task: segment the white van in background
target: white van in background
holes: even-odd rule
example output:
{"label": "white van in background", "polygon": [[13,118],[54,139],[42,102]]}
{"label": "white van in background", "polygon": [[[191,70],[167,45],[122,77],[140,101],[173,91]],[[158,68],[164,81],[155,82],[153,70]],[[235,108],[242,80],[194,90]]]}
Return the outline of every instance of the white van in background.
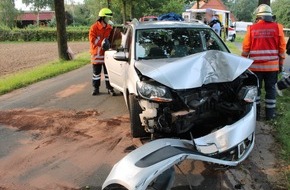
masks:
{"label": "white van in background", "polygon": [[234,26],[237,32],[246,32],[247,31],[247,27],[251,25],[253,25],[253,23],[251,22],[246,22],[240,21],[238,22],[233,22],[233,26]]}

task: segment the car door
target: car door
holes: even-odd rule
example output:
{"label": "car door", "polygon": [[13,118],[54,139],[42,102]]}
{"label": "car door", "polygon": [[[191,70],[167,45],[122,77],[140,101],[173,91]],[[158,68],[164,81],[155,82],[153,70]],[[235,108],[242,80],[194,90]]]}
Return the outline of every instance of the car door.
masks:
{"label": "car door", "polygon": [[122,47],[122,41],[124,40],[125,36],[123,33],[124,30],[120,27],[114,27],[110,36],[109,40],[111,43],[111,49],[105,52],[105,63],[108,73],[111,86],[120,91],[123,91],[123,84],[124,78],[123,80],[124,74],[124,64],[126,64],[126,62],[122,61],[118,61],[114,59],[114,55],[117,51],[118,48]]}

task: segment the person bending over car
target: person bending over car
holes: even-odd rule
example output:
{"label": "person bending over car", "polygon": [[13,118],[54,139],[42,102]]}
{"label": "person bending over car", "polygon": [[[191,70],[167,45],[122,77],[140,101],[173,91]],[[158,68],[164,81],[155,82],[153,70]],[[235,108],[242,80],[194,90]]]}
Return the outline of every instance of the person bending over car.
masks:
{"label": "person bending over car", "polygon": [[108,75],[106,67],[104,63],[104,52],[110,48],[110,44],[108,40],[109,37],[112,30],[112,28],[109,23],[110,19],[113,15],[111,10],[107,8],[102,8],[99,13],[99,17],[100,17],[96,23],[91,26],[89,33],[90,48],[91,56],[91,61],[93,68],[93,73],[92,84],[94,88],[92,95],[95,96],[99,94],[99,90],[101,78],[101,72],[103,67],[104,71],[104,72],[106,87],[108,89],[108,93],[112,95],[113,96],[117,95],[116,94],[113,88],[110,84]]}

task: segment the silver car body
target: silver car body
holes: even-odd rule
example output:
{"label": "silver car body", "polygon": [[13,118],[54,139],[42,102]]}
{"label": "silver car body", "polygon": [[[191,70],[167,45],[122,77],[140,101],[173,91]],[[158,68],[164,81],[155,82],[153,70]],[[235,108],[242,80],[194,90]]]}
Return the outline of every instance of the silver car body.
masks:
{"label": "silver car body", "polygon": [[[256,106],[254,102],[253,105],[248,113],[243,117],[231,125],[222,126],[211,133],[201,137],[190,140],[172,139],[161,139],[150,142],[140,147],[129,154],[117,163],[113,168],[103,185],[103,188],[107,187],[112,184],[120,184],[128,189],[144,190],[155,178],[168,169],[186,159],[198,160],[220,164],[234,166],[245,160],[253,148],[254,144],[256,120]],[[105,62],[109,76],[111,85],[123,93],[127,106],[128,104],[127,95],[132,94],[138,97],[137,84],[140,80],[137,70],[144,75],[172,89],[188,89],[200,87],[205,84],[214,83],[230,82],[246,71],[253,61],[224,52],[213,50],[202,52],[181,58],[163,59],[156,59],[152,65],[152,60],[135,60],[135,46],[134,39],[130,43],[131,48],[130,55],[125,55],[130,59],[127,61],[117,61],[113,58],[117,51],[112,50],[105,53]],[[127,32],[126,37],[130,37],[135,36],[136,29],[157,28],[175,28],[179,27],[190,28],[208,28],[206,25],[180,22],[168,22],[152,23],[148,22],[131,26],[131,31]],[[141,123],[144,117],[152,118],[156,116],[158,104],[145,100],[140,100],[139,102],[144,111],[140,115]],[[222,153],[234,148],[238,150],[238,159],[234,160],[225,160],[216,158],[213,156]],[[246,141],[251,143],[245,143]]]}

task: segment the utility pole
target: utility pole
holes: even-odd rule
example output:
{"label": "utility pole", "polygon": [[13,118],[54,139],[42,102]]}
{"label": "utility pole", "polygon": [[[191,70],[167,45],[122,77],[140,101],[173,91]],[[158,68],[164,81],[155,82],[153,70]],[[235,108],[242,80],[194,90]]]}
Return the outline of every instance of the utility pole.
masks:
{"label": "utility pole", "polygon": [[65,13],[64,0],[54,0],[55,9],[55,13],[57,28],[57,36],[58,48],[59,58],[64,60],[68,60],[70,59],[68,53],[67,54],[68,47],[67,42],[66,23]]}
{"label": "utility pole", "polygon": [[269,5],[270,7],[270,0],[259,0],[258,5],[265,4]]}

